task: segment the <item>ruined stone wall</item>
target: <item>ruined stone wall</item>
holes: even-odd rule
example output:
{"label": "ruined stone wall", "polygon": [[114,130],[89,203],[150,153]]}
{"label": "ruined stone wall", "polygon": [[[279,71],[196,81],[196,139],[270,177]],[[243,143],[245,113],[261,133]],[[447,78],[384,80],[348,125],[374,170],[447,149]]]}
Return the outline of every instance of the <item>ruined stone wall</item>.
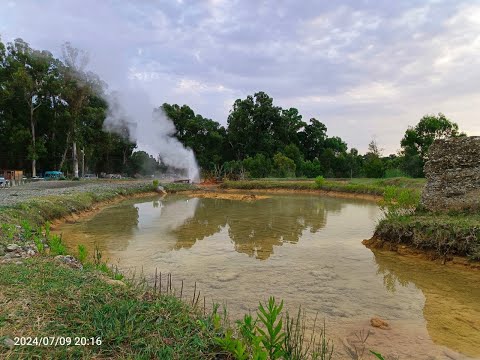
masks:
{"label": "ruined stone wall", "polygon": [[480,136],[473,137],[463,137],[444,140],[436,140],[429,149],[428,160],[425,165],[424,170],[427,179],[427,183],[422,194],[422,203],[425,208],[431,211],[439,211],[443,212],[453,210],[480,210]]}

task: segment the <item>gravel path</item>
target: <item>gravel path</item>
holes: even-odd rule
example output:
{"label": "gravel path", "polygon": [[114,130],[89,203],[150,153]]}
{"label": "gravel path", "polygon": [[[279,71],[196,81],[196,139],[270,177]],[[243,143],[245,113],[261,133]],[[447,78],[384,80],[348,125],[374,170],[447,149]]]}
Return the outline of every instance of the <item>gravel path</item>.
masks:
{"label": "gravel path", "polygon": [[14,205],[35,198],[46,196],[78,193],[121,188],[131,188],[140,187],[145,185],[151,183],[151,180],[126,181],[118,180],[86,180],[82,181],[40,181],[9,188],[0,188],[0,206],[5,206]]}

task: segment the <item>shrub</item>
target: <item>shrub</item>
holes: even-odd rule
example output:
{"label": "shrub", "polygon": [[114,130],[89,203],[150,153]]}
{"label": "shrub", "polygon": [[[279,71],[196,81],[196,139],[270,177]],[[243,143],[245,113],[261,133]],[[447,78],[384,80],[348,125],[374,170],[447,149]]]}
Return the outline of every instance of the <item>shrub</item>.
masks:
{"label": "shrub", "polygon": [[83,264],[84,264],[88,256],[88,251],[86,247],[84,245],[80,244],[79,246],[78,244],[78,260]]}
{"label": "shrub", "polygon": [[153,185],[156,189],[159,185],[159,180],[155,179],[154,181],[153,179]]}
{"label": "shrub", "polygon": [[277,153],[273,158],[276,175],[280,177],[295,177],[295,174],[296,166],[294,161],[281,153]]}
{"label": "shrub", "polygon": [[317,187],[321,187],[325,184],[325,180],[323,176],[319,176],[315,178],[315,183]]}
{"label": "shrub", "polygon": [[61,236],[57,235],[53,235],[49,240],[50,254],[55,256],[56,255],[66,255],[67,251],[65,246],[62,241]]}
{"label": "shrub", "polygon": [[419,204],[420,200],[420,196],[419,192],[409,189],[400,188],[393,186],[386,186],[384,193],[384,198],[380,204],[382,209],[387,217],[392,217],[411,214],[415,211]]}

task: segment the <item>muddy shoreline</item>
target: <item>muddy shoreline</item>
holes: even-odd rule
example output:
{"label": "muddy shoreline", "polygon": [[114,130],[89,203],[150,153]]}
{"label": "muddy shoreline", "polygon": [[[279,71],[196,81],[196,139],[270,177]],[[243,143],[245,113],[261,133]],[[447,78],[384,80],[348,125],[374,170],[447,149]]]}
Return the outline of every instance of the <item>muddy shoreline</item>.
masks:
{"label": "muddy shoreline", "polygon": [[391,252],[410,258],[419,259],[436,263],[439,265],[446,266],[458,267],[475,271],[480,271],[480,262],[472,262],[465,256],[460,256],[448,255],[442,258],[435,250],[423,249],[419,249],[409,245],[394,243],[374,236],[372,238],[363,240],[361,243],[371,250]]}

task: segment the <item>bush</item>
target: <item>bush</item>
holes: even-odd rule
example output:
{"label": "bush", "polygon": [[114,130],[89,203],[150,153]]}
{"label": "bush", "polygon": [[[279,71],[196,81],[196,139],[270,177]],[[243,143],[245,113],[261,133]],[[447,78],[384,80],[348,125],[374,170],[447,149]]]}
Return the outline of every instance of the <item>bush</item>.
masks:
{"label": "bush", "polygon": [[420,193],[411,189],[400,188],[393,186],[386,186],[384,193],[384,198],[381,203],[381,208],[385,213],[387,217],[395,217],[395,216],[412,214],[416,209],[420,202]]}
{"label": "bush", "polygon": [[50,254],[54,256],[57,255],[67,255],[67,251],[65,246],[62,242],[61,236],[57,235],[53,235],[49,240]]}
{"label": "bush", "polygon": [[323,176],[318,176],[315,178],[315,182],[316,186],[320,188],[321,187],[325,184],[325,180]]}
{"label": "bush", "polygon": [[159,184],[159,180],[155,179],[154,181],[153,179],[153,186],[156,188],[158,188]]}
{"label": "bush", "polygon": [[281,153],[278,153],[273,157],[275,170],[278,177],[295,177],[295,174],[296,166],[294,161]]}
{"label": "bush", "polygon": [[84,264],[88,256],[88,251],[85,245],[78,245],[78,260],[83,264]]}

